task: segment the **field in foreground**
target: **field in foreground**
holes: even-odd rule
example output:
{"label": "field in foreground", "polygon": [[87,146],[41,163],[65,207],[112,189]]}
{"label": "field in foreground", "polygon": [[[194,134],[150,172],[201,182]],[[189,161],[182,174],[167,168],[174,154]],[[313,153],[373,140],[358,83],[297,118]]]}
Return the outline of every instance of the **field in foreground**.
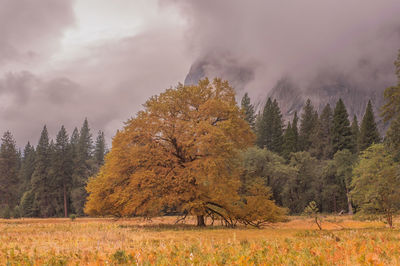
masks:
{"label": "field in foreground", "polygon": [[275,265],[324,265],[328,264],[347,265],[400,265],[400,231],[387,229],[383,223],[354,221],[349,218],[332,216],[325,219],[322,231],[317,230],[311,220],[300,217],[292,217],[289,222],[276,224],[262,229],[241,228],[227,229],[217,226],[200,229],[193,226],[189,220],[186,224],[174,225],[175,217],[157,218],[150,222],[139,219],[98,219],[84,218],[73,221],[66,219],[34,219],[0,220],[0,265],[112,265],[119,264],[136,265],[224,265],[256,265],[260,264]]}

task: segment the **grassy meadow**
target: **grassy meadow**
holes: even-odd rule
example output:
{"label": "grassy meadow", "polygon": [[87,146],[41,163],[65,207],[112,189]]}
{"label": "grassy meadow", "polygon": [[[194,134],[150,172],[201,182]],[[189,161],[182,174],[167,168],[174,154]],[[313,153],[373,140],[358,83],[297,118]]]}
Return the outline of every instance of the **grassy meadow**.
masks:
{"label": "grassy meadow", "polygon": [[[0,220],[0,265],[170,265],[331,265],[400,265],[400,230],[391,230],[383,223],[375,221],[357,221],[347,217],[329,216],[324,218],[322,231],[318,230],[312,220],[302,217],[291,217],[288,222],[275,224],[262,229],[244,228],[229,229],[216,225],[204,228],[194,227],[194,220],[187,219],[185,224],[174,225],[175,217],[156,218],[151,221],[140,219],[109,219],[79,218],[73,221],[69,219],[22,219]],[[399,225],[398,219],[395,225]]]}

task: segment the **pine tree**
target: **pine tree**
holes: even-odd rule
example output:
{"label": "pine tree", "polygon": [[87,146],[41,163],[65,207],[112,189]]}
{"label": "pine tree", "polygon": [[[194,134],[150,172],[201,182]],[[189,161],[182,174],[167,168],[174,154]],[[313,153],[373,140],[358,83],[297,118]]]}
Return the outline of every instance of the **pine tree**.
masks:
{"label": "pine tree", "polygon": [[294,115],[292,123],[292,128],[295,140],[295,148],[294,152],[300,151],[299,150],[299,137],[298,122],[299,118],[298,120],[297,112],[295,112]]}
{"label": "pine tree", "polygon": [[262,113],[258,115],[257,128],[257,139],[256,143],[260,148],[269,147],[271,146],[272,126],[273,120],[272,101],[269,97],[263,109]]}
{"label": "pine tree", "polygon": [[34,200],[33,203],[32,212],[33,216],[48,217],[54,215],[54,211],[51,206],[51,201],[53,200],[50,195],[51,189],[49,186],[50,181],[49,177],[50,157],[50,146],[47,128],[48,127],[44,126],[36,150],[35,169],[32,175],[31,183],[33,196]]}
{"label": "pine tree", "polygon": [[396,162],[400,161],[400,113],[396,118],[392,120],[389,128],[386,134],[386,136],[385,143],[389,150],[393,155],[393,156],[396,161]]}
{"label": "pine tree", "polygon": [[353,150],[354,148],[352,141],[352,136],[349,119],[348,118],[348,114],[345,106],[342,100],[339,99],[336,105],[334,110],[333,121],[332,138],[333,146],[333,154],[340,150],[346,149]]}
{"label": "pine tree", "polygon": [[361,124],[359,140],[359,147],[361,151],[365,150],[367,148],[371,145],[375,143],[379,143],[380,142],[380,138],[379,134],[375,120],[373,111],[371,101],[368,101],[367,107],[362,121]]}
{"label": "pine tree", "polygon": [[106,146],[104,132],[100,131],[99,130],[96,140],[94,152],[94,159],[96,164],[98,168],[102,165],[104,164],[104,157],[106,153]]}
{"label": "pine tree", "polygon": [[269,147],[266,148],[268,148],[273,152],[280,154],[282,153],[283,135],[283,123],[281,111],[277,102],[275,98],[272,104],[272,123],[271,128],[272,126],[271,139],[271,143]]}
{"label": "pine tree", "polygon": [[[88,179],[93,173],[95,168],[92,156],[93,152],[93,144],[92,137],[87,119],[85,119],[79,133],[79,139],[77,145],[76,152],[76,156],[74,161],[73,184],[73,188],[71,194],[72,203],[75,213],[79,215],[84,215],[83,209],[87,196],[85,188]],[[74,138],[76,134],[73,133]]]}
{"label": "pine tree", "polygon": [[255,127],[255,112],[254,107],[251,103],[250,99],[247,92],[246,92],[243,97],[241,101],[241,107],[244,112],[245,116],[245,120],[249,123],[250,126],[254,131]]}
{"label": "pine tree", "polygon": [[34,171],[35,163],[35,150],[33,146],[28,142],[25,147],[24,149],[21,166],[19,173],[19,179],[21,183],[21,191],[23,192],[27,191],[31,189],[31,178]]}
{"label": "pine tree", "polygon": [[[18,203],[19,189],[18,185],[19,185],[18,175],[19,167],[19,154],[17,150],[15,141],[10,131],[6,131],[1,139],[2,142],[0,148],[0,209],[12,210]],[[4,216],[10,216],[8,214]]]}
{"label": "pine tree", "polygon": [[295,134],[290,121],[289,121],[287,126],[283,137],[283,141],[282,154],[284,158],[289,159],[290,155],[292,152],[296,152],[297,147],[296,142]]}
{"label": "pine tree", "polygon": [[311,150],[311,154],[319,159],[331,159],[333,156],[332,149],[333,151],[332,142],[332,125],[333,127],[332,109],[328,103],[324,108],[318,121],[316,128],[315,133],[312,139]]}
{"label": "pine tree", "polygon": [[31,185],[31,181],[32,177],[35,167],[35,150],[33,146],[28,142],[24,149],[22,161],[21,166],[19,173],[19,179],[21,183],[20,190],[20,195],[22,195],[20,201],[20,213],[22,217],[31,217],[34,215],[33,211],[33,207],[34,195],[31,190],[32,189]]}
{"label": "pine tree", "polygon": [[316,128],[318,116],[310,100],[311,99],[308,99],[303,109],[303,114],[302,112],[301,120],[299,138],[299,146],[300,150],[304,151],[308,151],[310,149],[312,141],[312,138]]}
{"label": "pine tree", "polygon": [[56,193],[56,198],[60,199],[57,210],[63,210],[63,213],[58,212],[57,215],[62,215],[62,214],[66,217],[68,216],[70,191],[72,186],[72,175],[73,169],[71,147],[69,143],[69,137],[63,125],[57,135],[56,140],[50,173],[54,180],[54,190]]}
{"label": "pine tree", "polygon": [[278,104],[276,100],[272,101],[269,97],[263,109],[262,116],[258,115],[256,124],[257,126],[257,145],[261,148],[266,148],[270,150],[279,154],[282,152],[283,134],[283,124],[281,112]]}
{"label": "pine tree", "polygon": [[352,153],[354,154],[358,154],[359,152],[359,138],[360,132],[357,117],[358,116],[354,115],[353,121],[351,125],[352,140],[353,146]]}

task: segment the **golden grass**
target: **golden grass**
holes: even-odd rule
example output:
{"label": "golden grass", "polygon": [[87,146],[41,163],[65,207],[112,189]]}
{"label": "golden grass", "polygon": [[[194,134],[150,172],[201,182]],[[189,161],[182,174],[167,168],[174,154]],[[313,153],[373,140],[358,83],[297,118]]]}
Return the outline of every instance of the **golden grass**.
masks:
{"label": "golden grass", "polygon": [[201,229],[194,227],[194,219],[188,219],[185,224],[173,225],[176,217],[160,217],[149,221],[141,219],[107,219],[79,218],[74,221],[67,219],[30,219],[0,220],[0,265],[83,265],[112,265],[119,264],[136,265],[220,265],[224,264],[233,265],[327,265],[331,264],[344,265],[400,265],[400,231],[390,230],[381,222],[363,222],[353,220],[347,217],[329,216],[324,219],[322,231],[317,230],[312,220],[301,217],[291,217],[288,222],[275,224],[263,229],[242,228],[228,229],[217,226]]}

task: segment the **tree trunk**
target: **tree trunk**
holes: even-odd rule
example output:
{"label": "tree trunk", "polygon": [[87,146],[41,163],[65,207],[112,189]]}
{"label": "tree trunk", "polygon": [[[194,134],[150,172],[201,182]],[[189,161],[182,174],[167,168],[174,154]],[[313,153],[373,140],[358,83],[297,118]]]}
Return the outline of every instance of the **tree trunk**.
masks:
{"label": "tree trunk", "polygon": [[351,201],[351,197],[349,192],[347,188],[346,189],[347,190],[346,192],[348,204],[348,213],[349,215],[353,215],[353,209]]}
{"label": "tree trunk", "polygon": [[67,204],[67,195],[66,186],[65,183],[63,187],[64,189],[64,211],[65,217],[68,217]]}
{"label": "tree trunk", "polygon": [[204,215],[198,215],[197,218],[197,226],[202,227],[206,226],[205,225],[205,222]]}

